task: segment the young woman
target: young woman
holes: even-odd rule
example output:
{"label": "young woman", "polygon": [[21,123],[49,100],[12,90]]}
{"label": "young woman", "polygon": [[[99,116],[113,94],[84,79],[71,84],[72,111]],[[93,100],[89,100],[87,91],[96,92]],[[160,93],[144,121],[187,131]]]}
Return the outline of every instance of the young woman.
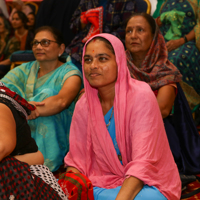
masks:
{"label": "young woman", "polygon": [[108,34],[99,34],[90,39],[85,45],[83,53],[83,75],[85,88],[85,92],[77,103],[73,117],[70,132],[70,149],[65,158],[65,163],[68,171],[76,173],[81,173],[90,179],[94,188],[94,200],[106,199],[115,200],[140,200],[155,199],[164,200],[171,199],[176,200],[180,199],[181,188],[181,184],[177,168],[170,150],[161,115],[156,99],[150,88],[146,83],[132,79],[128,70],[125,52],[122,42],[115,36]]}
{"label": "young woman", "polygon": [[26,15],[21,11],[17,11],[13,14],[11,24],[12,22],[12,27],[14,28],[15,32],[15,36],[20,42],[20,50],[31,50],[31,43],[34,37],[33,33],[32,32],[28,30],[28,26],[27,25],[28,19]]}

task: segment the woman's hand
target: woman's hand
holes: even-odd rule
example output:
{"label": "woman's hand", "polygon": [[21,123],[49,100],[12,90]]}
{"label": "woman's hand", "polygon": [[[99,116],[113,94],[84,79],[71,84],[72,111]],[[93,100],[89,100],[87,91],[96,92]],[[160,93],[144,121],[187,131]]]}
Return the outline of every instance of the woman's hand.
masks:
{"label": "woman's hand", "polygon": [[36,119],[36,118],[40,116],[39,109],[38,111],[37,107],[42,106],[44,106],[45,103],[43,102],[38,102],[30,101],[29,104],[31,104],[35,106],[37,108],[34,110],[30,112],[32,113],[28,116],[28,120]]}
{"label": "woman's hand", "polygon": [[168,52],[169,52],[176,49],[184,44],[185,42],[184,38],[179,38],[181,39],[171,40],[166,43],[166,48],[167,46]]}

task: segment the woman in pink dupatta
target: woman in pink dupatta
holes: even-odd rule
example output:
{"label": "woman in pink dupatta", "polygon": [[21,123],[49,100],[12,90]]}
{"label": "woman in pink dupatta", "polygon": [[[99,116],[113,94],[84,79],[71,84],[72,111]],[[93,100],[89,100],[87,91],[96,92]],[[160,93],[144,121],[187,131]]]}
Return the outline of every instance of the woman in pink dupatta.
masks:
{"label": "woman in pink dupatta", "polygon": [[[83,73],[85,88],[85,93],[77,103],[72,120],[70,135],[70,149],[65,158],[65,163],[67,167],[67,171],[71,170],[75,173],[82,173],[90,179],[94,188],[94,200],[107,199],[140,200],[144,199],[171,200],[176,200],[180,199],[181,189],[181,184],[179,174],[171,152],[169,146],[159,108],[154,94],[146,83],[132,79],[128,70],[125,51],[123,45],[119,39],[112,35],[108,34],[99,34],[90,39],[86,44],[83,51]],[[108,112],[109,114],[106,122],[105,119]],[[114,129],[109,129],[114,123]]]}

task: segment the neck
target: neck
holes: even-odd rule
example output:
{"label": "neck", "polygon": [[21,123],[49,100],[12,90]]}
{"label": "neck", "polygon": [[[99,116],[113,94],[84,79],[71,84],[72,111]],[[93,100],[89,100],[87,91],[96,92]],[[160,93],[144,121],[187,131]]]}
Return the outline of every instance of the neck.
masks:
{"label": "neck", "polygon": [[139,54],[135,53],[133,54],[132,52],[131,56],[132,55],[134,65],[138,68],[141,68],[143,60],[145,59],[146,53],[142,54],[141,53]]}
{"label": "neck", "polygon": [[54,60],[56,61],[43,62],[39,62],[40,67],[38,75],[38,78],[45,75],[46,74],[54,70],[59,67],[62,63],[58,60]]}
{"label": "neck", "polygon": [[100,99],[101,104],[104,116],[107,112],[108,112],[113,105],[114,101],[115,93],[115,86],[113,86],[109,88],[98,88],[99,99]]}
{"label": "neck", "polygon": [[26,29],[22,26],[23,27],[18,28],[16,31],[17,34],[19,35],[23,35],[25,33]]}

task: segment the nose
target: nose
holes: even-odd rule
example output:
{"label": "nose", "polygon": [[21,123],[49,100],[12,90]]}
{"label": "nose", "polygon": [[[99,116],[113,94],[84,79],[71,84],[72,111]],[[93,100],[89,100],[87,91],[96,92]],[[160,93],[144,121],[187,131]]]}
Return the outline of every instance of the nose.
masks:
{"label": "nose", "polygon": [[38,43],[36,47],[36,49],[41,49],[42,48],[41,43]]}
{"label": "nose", "polygon": [[95,69],[98,68],[98,62],[97,58],[94,58],[92,61],[91,65],[90,66],[91,69]]}
{"label": "nose", "polygon": [[133,30],[131,34],[131,38],[136,38],[137,36],[136,30]]}

